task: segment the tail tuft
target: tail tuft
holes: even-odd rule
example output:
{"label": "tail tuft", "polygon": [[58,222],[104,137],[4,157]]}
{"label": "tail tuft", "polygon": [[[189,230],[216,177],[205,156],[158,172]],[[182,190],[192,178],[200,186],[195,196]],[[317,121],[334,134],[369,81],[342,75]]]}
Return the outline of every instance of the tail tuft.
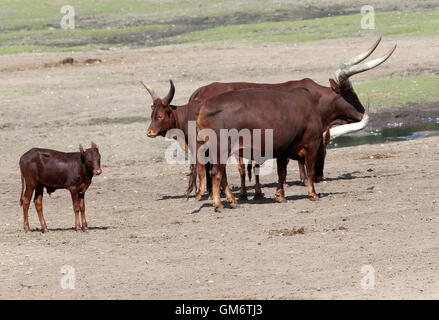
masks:
{"label": "tail tuft", "polygon": [[188,187],[184,195],[185,195],[187,201],[189,198],[189,197],[193,190],[197,188],[197,175],[198,169],[197,164],[191,164],[190,169],[191,170],[189,174],[188,173],[189,178]]}

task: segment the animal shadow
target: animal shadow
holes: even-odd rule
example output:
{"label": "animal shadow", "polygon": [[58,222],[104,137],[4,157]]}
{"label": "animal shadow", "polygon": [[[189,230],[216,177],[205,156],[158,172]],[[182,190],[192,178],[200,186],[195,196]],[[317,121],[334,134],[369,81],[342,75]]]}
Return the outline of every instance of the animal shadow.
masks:
{"label": "animal shadow", "polygon": [[[75,231],[74,227],[69,227],[71,228],[48,228],[49,232],[60,232],[71,231]],[[114,228],[114,227],[103,226],[101,227],[88,227],[88,231],[101,230],[115,229]],[[29,231],[31,232],[41,232],[41,229],[39,228],[34,228]]]}

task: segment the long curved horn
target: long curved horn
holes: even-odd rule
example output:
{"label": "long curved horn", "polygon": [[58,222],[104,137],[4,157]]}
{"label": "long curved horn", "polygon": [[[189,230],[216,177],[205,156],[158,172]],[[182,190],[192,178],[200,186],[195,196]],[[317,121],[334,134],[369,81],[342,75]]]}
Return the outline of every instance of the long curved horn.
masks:
{"label": "long curved horn", "polygon": [[165,105],[169,105],[171,103],[175,93],[175,87],[172,80],[168,80],[170,81],[170,89],[167,95],[162,101],[163,104]]}
{"label": "long curved horn", "polygon": [[348,124],[338,126],[331,128],[330,129],[330,140],[333,140],[338,137],[345,134],[362,130],[366,127],[369,121],[369,102],[368,100],[366,110],[361,121],[359,122]]}
{"label": "long curved horn", "polygon": [[149,93],[151,96],[154,102],[156,99],[160,99],[159,97],[151,87],[142,81],[139,82],[145,87],[145,88]]}
{"label": "long curved horn", "polygon": [[340,67],[341,69],[349,67],[353,65],[355,65],[363,61],[372,54],[377,47],[380,42],[382,38],[381,35],[374,44],[366,51],[350,59],[348,62],[342,63]]}
{"label": "long curved horn", "polygon": [[395,44],[393,48],[388,51],[385,55],[379,58],[377,58],[366,63],[359,65],[354,65],[349,67],[345,69],[339,69],[337,75],[336,73],[338,83],[341,84],[345,82],[350,76],[369,70],[378,66],[384,62],[392,55],[395,50],[397,45]]}

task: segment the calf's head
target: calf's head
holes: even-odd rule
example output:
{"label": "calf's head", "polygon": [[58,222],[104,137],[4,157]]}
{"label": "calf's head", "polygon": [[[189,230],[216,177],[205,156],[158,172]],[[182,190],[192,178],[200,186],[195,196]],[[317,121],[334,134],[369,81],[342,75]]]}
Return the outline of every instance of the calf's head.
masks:
{"label": "calf's head", "polygon": [[151,116],[151,122],[147,130],[148,137],[154,138],[159,135],[164,136],[168,130],[174,127],[175,123],[175,119],[173,116],[172,110],[176,108],[170,105],[174,96],[175,92],[175,88],[171,79],[170,82],[170,89],[166,97],[162,99],[155,92],[151,87],[143,82],[141,82],[152,98],[153,102],[151,106],[152,111]]}
{"label": "calf's head", "polygon": [[396,45],[392,48],[383,56],[362,64],[359,63],[368,58],[377,47],[381,40],[381,36],[368,50],[354,57],[348,61],[341,64],[335,75],[335,80],[330,78],[330,86],[335,95],[334,98],[334,103],[337,110],[345,114],[341,119],[350,122],[360,121],[365,112],[365,108],[360,101],[349,79],[353,75],[370,70],[378,66],[387,60],[392,55],[396,48]]}
{"label": "calf's head", "polygon": [[79,148],[81,155],[81,160],[89,171],[93,172],[93,175],[99,175],[103,172],[102,171],[100,164],[101,157],[99,151],[98,147],[93,141],[91,144],[91,148],[85,150],[81,144]]}

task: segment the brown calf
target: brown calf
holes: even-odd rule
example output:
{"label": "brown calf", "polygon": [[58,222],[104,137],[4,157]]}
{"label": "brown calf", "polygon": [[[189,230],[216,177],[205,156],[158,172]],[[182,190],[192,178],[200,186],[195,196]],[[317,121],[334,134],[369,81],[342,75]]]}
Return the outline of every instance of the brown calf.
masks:
{"label": "brown calf", "polygon": [[21,156],[19,163],[21,172],[22,188],[20,200],[20,204],[23,208],[24,222],[24,229],[27,233],[30,229],[28,219],[28,210],[32,196],[35,190],[34,202],[41,225],[42,232],[47,232],[48,230],[43,214],[42,203],[44,189],[45,187],[49,195],[58,189],[68,189],[71,194],[75,218],[75,230],[78,232],[81,227],[79,219],[79,210],[81,213],[82,223],[82,230],[86,231],[88,227],[85,215],[85,194],[92,181],[93,175],[101,175],[100,161],[101,157],[97,146],[93,141],[90,148],[86,150],[80,145],[80,152],[67,153],[48,149],[33,148]]}

